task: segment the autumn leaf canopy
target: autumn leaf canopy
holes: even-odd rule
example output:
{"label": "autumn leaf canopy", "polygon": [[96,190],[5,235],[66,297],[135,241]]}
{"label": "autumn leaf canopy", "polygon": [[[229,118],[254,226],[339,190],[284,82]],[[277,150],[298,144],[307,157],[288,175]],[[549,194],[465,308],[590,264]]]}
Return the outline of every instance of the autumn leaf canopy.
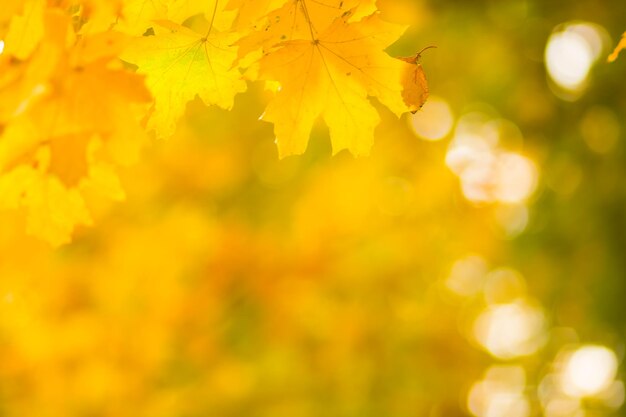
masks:
{"label": "autumn leaf canopy", "polygon": [[[140,151],[150,138],[167,139],[173,135],[188,103],[199,97],[204,104],[230,110],[251,81],[265,81],[268,91],[267,106],[260,119],[272,123],[280,157],[304,153],[315,121],[322,120],[329,129],[333,153],[346,149],[356,156],[369,153],[380,118],[373,99],[397,115],[420,108],[429,94],[424,76],[414,79],[415,64],[392,57],[384,50],[400,38],[406,27],[383,19],[373,1],[305,0],[152,0],[60,0],[8,0],[0,17],[0,37],[4,43],[0,61],[0,207],[22,210],[28,231],[56,245],[66,243],[77,225],[91,223],[90,198],[121,199],[125,196],[117,175],[118,169],[136,161]],[[260,114],[249,114],[250,120],[258,119]]]}

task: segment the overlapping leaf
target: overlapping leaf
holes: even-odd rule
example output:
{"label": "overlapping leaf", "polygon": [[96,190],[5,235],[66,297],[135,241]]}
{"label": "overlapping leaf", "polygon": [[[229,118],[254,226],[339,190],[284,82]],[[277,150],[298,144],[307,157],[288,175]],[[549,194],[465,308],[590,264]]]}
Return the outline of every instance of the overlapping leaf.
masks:
{"label": "overlapping leaf", "polygon": [[121,17],[116,21],[115,29],[130,34],[139,36],[146,32],[154,24],[154,20],[163,19],[167,17],[167,8],[164,0],[125,0],[121,13]]}
{"label": "overlapping leaf", "polygon": [[286,0],[230,0],[225,8],[228,10],[233,10],[237,11],[237,16],[236,27],[239,29],[246,29],[257,21],[266,16],[268,11],[282,7],[286,2]]}
{"label": "overlapping leaf", "polygon": [[383,50],[402,33],[403,28],[383,22],[376,13],[356,22],[349,22],[353,12],[348,11],[338,18],[321,34],[313,39],[288,41],[278,44],[276,50],[265,55],[260,63],[260,74],[263,79],[279,81],[281,89],[269,104],[262,119],[274,123],[280,156],[303,153],[306,148],[311,129],[317,117],[321,115],[329,128],[334,153],[346,148],[356,155],[367,154],[373,142],[374,130],[380,118],[367,97],[375,97],[398,115],[406,110],[401,95],[401,76],[408,64],[387,55]]}
{"label": "overlapping leaf", "polygon": [[[22,63],[9,56],[2,64],[9,74],[7,81],[0,83],[0,122],[4,128],[0,140],[0,180],[2,184],[1,207],[24,207],[28,215],[29,231],[42,237],[56,245],[68,241],[74,226],[91,222],[81,192],[83,187],[93,187],[93,180],[100,175],[99,183],[116,183],[103,179],[109,174],[99,175],[116,164],[129,163],[136,159],[144,133],[136,118],[135,106],[150,102],[150,95],[143,85],[143,77],[124,70],[116,57],[124,45],[124,36],[111,32],[84,37],[77,42],[70,36],[68,17],[59,11],[47,11],[44,17],[45,34],[29,61]],[[108,187],[109,197],[119,198],[121,191]]]}
{"label": "overlapping leaf", "polygon": [[197,96],[206,104],[231,109],[236,95],[247,88],[242,73],[250,80],[261,79],[281,88],[265,111],[265,120],[274,123],[280,156],[304,152],[314,121],[321,116],[330,129],[334,152],[347,148],[356,155],[368,153],[379,117],[370,100],[373,96],[397,114],[415,106],[407,101],[406,81],[401,78],[416,67],[388,56],[383,50],[397,39],[405,28],[385,22],[375,12],[375,0],[28,0],[22,2],[10,0],[0,13],[0,37],[5,43],[0,62],[0,207],[21,208],[27,213],[28,230],[56,245],[68,241],[75,225],[91,223],[86,194],[98,193],[117,199],[124,195],[115,172],[118,165],[135,161],[147,127],[163,138],[171,136],[188,103]]}
{"label": "overlapping leaf", "polygon": [[174,132],[176,123],[184,111],[185,105],[197,95],[207,104],[214,104],[226,109],[232,108],[236,94],[245,91],[246,86],[237,68],[231,67],[236,57],[236,47],[232,46],[236,38],[234,34],[211,29],[208,34],[201,34],[183,26],[167,21],[160,21],[160,25],[166,32],[140,38],[122,55],[123,59],[138,66],[139,73],[146,74],[148,87],[155,98],[154,110],[149,125],[156,130],[159,136],[166,137]]}
{"label": "overlapping leaf", "polygon": [[[272,11],[255,24],[254,30],[251,34],[242,38],[238,43],[239,47],[239,57],[243,57],[252,52],[259,49],[266,52],[281,42],[295,40],[316,38],[323,32],[339,17],[346,13],[353,17],[356,12],[362,13],[375,11],[371,1],[345,0],[325,0],[321,1],[289,0],[280,7]],[[242,7],[252,8],[252,4],[259,6],[252,0],[239,0]]]}
{"label": "overlapping leaf", "polygon": [[411,113],[416,113],[424,104],[428,98],[429,94],[429,89],[424,70],[420,62],[420,52],[416,56],[410,57],[401,57],[399,59],[410,64],[404,71],[402,77],[402,86],[403,84],[402,95],[403,99],[408,108]]}

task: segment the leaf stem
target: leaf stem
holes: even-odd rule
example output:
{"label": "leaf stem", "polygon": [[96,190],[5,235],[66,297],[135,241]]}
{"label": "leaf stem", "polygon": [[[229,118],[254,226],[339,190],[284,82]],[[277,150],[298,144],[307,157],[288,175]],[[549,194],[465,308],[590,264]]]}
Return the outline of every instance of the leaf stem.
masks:
{"label": "leaf stem", "polygon": [[311,36],[313,42],[317,41],[317,39],[315,36],[313,29],[313,25],[306,5],[305,0],[298,0],[300,1],[302,5],[303,13],[307,22]]}
{"label": "leaf stem", "polygon": [[219,0],[216,0],[215,3],[212,16],[210,22],[208,31],[205,37],[206,39],[210,35],[214,22],[216,16]]}
{"label": "leaf stem", "polygon": [[437,46],[431,45],[423,48],[418,52],[417,51],[416,56],[415,58],[417,62],[420,58],[422,53],[426,50],[430,49],[437,48]]}

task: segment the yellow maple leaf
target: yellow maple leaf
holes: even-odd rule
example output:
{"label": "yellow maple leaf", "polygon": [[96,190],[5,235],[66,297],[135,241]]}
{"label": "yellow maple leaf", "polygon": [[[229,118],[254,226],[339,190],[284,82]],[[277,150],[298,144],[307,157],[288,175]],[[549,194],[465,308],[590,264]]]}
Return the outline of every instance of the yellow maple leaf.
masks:
{"label": "yellow maple leaf", "polygon": [[122,5],[125,0],[56,0],[57,6],[66,10],[72,15],[74,27],[77,33],[86,34],[93,34],[102,32],[111,28],[121,15]]}
{"label": "yellow maple leaf", "polygon": [[[239,48],[238,58],[243,58],[252,52],[259,49],[264,52],[281,42],[292,40],[311,39],[311,36],[316,37],[330,26],[338,16],[348,12],[354,18],[357,9],[361,15],[374,13],[373,1],[345,0],[326,0],[320,1],[288,0],[280,7],[270,12],[254,26],[252,33],[244,37],[237,42]],[[260,5],[254,0],[236,0],[240,7],[260,13]],[[260,3],[266,4],[266,9],[275,4],[265,0]]]}
{"label": "yellow maple leaf", "polygon": [[145,36],[136,40],[122,55],[122,59],[138,66],[138,72],[147,76],[147,85],[155,99],[154,110],[148,126],[154,128],[160,137],[168,137],[174,132],[176,122],[183,113],[187,103],[197,95],[208,105],[214,104],[226,109],[232,108],[236,94],[245,91],[246,85],[237,69],[231,66],[236,57],[236,47],[231,45],[236,39],[235,33],[221,32],[212,27],[207,34],[200,34],[186,27],[167,21],[159,21],[160,28],[166,29],[165,33],[158,33],[154,36]]}
{"label": "yellow maple leaf", "polygon": [[136,35],[142,35],[148,28],[152,26],[154,20],[163,19],[166,17],[167,8],[164,2],[160,0],[126,0],[121,13],[122,17],[118,22],[115,28],[125,33]]}
{"label": "yellow maple leaf", "polygon": [[[144,77],[124,69],[117,56],[125,44],[125,36],[112,32],[83,36],[77,41],[71,34],[69,16],[58,10],[47,10],[44,16],[45,35],[37,48],[25,62],[8,59],[0,60],[0,68],[6,69],[0,77],[0,176],[0,207],[23,208],[27,215],[28,231],[56,245],[67,242],[74,227],[79,224],[89,224],[91,220],[87,210],[83,190],[87,188],[111,194],[109,198],[120,198],[120,190],[115,188],[116,182],[106,167],[126,164],[135,160],[145,134],[136,117],[136,110],[150,102],[151,96],[143,85]],[[100,149],[92,150],[94,141],[101,143]]]}
{"label": "yellow maple leaf", "polygon": [[389,56],[382,50],[400,36],[405,27],[383,22],[376,13],[354,23],[348,23],[353,11],[348,11],[338,18],[323,32],[317,37],[311,28],[309,40],[286,41],[279,44],[275,51],[266,54],[260,61],[260,75],[262,79],[279,81],[280,88],[275,97],[269,104],[262,119],[273,123],[280,157],[305,152],[310,131],[317,117],[321,115],[328,126],[334,154],[346,148],[356,155],[367,154],[373,142],[374,127],[379,123],[378,113],[369,101],[368,96],[376,98],[398,115],[407,110],[401,95],[401,76],[409,64]]}
{"label": "yellow maple leaf", "polygon": [[256,21],[267,15],[268,11],[284,6],[287,0],[230,0],[226,6],[227,10],[237,10],[236,28],[243,29],[253,25]]}
{"label": "yellow maple leaf", "polygon": [[58,54],[56,63],[52,60],[55,55],[45,48],[57,49],[55,43],[43,45],[31,64],[36,67],[40,59],[45,59],[50,66],[49,73],[39,74],[34,80],[27,76],[22,80],[26,87],[21,90],[28,93],[13,111],[12,118],[6,121],[7,125],[0,143],[0,170],[22,160],[35,148],[42,146],[50,147],[53,161],[61,159],[75,168],[84,167],[80,172],[73,171],[68,177],[57,175],[67,186],[75,185],[86,173],[85,150],[89,141],[94,134],[100,135],[108,141],[115,160],[120,163],[127,163],[135,160],[143,132],[134,115],[133,103],[147,103],[151,97],[142,84],[143,78],[139,75],[129,72],[112,62],[118,49],[105,47],[112,40],[111,32],[84,38],[66,53]]}
{"label": "yellow maple leaf", "polygon": [[617,58],[622,49],[623,50],[626,49],[626,31],[622,36],[619,43],[618,44],[615,49],[610,55],[608,58],[608,62],[614,62]]}
{"label": "yellow maple leaf", "polygon": [[220,31],[224,31],[230,28],[235,17],[236,12],[226,10],[226,0],[166,0],[167,12],[167,20],[181,24],[189,18],[198,15],[203,15],[207,20],[211,22],[211,27]]}

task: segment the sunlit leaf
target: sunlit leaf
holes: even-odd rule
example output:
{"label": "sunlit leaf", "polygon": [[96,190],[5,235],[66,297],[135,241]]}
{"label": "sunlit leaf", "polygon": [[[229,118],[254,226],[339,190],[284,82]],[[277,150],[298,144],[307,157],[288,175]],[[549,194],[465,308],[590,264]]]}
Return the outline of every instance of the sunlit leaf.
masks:
{"label": "sunlit leaf", "polygon": [[402,27],[385,23],[375,14],[356,22],[349,22],[352,12],[346,12],[317,37],[312,33],[313,39],[281,42],[276,49],[266,54],[260,62],[260,75],[263,79],[279,81],[281,89],[267,107],[263,120],[275,123],[275,132],[280,155],[300,154],[305,151],[311,129],[317,117],[321,115],[329,128],[334,153],[346,148],[356,155],[367,154],[373,142],[374,129],[380,119],[367,97],[376,97],[398,115],[406,109],[402,101],[400,77],[408,64],[390,57],[382,50],[403,32]]}
{"label": "sunlit leaf", "polygon": [[146,74],[148,87],[155,98],[154,112],[151,117],[150,126],[156,129],[159,136],[166,137],[174,132],[176,123],[184,111],[185,105],[197,95],[207,104],[213,104],[229,110],[233,106],[235,94],[245,91],[246,86],[238,70],[232,66],[236,56],[236,47],[231,45],[236,39],[236,35],[229,33],[221,33],[212,27],[205,35],[171,22],[159,21],[160,25],[166,32],[140,38],[125,51],[122,58],[138,66],[139,73]]}

